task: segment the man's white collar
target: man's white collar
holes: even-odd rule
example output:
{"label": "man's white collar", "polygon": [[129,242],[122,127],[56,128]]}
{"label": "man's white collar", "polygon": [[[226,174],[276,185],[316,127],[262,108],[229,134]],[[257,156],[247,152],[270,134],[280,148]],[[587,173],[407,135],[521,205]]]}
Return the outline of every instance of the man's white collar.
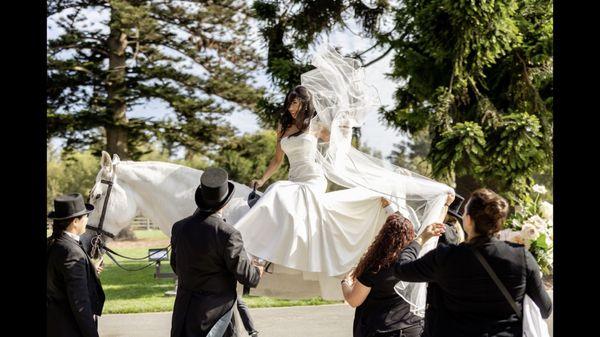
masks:
{"label": "man's white collar", "polygon": [[79,242],[80,240],[80,236],[67,231],[64,231],[65,235],[66,234],[75,240]]}

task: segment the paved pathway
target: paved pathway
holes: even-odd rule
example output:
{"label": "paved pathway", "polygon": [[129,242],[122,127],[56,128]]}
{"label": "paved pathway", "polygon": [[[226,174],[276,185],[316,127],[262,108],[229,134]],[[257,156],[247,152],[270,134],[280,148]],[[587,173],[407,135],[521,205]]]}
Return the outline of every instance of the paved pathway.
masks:
{"label": "paved pathway", "polygon": [[[310,336],[345,337],[352,336],[352,325],[354,309],[344,304],[336,304],[334,305],[308,306],[273,308],[254,308],[250,310],[256,326],[260,333],[260,337],[300,337]],[[161,313],[131,314],[121,314],[105,315],[100,318],[100,337],[169,337],[172,312],[163,312]],[[241,322],[239,328],[242,329],[241,320],[237,316],[237,322]],[[240,330],[240,336],[246,336],[246,333]],[[550,323],[550,334],[552,337],[552,324]],[[548,320],[552,323],[552,315]]]}
{"label": "paved pathway", "polygon": [[[343,304],[334,305],[306,306],[275,308],[252,308],[251,313],[257,329],[260,333],[260,337],[295,337],[314,336],[345,337],[352,336],[352,323],[354,310],[348,306]],[[99,327],[101,337],[168,337],[170,332],[171,312],[161,313],[131,314],[119,314],[105,315],[101,317]],[[247,336],[247,333],[240,333],[239,336]],[[238,317],[237,322],[241,322]]]}

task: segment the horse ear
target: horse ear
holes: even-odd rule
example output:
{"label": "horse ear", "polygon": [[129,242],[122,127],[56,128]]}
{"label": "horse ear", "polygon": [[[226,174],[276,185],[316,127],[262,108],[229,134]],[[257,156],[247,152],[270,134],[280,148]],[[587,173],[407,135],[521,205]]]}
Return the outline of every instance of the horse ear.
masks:
{"label": "horse ear", "polygon": [[116,154],[114,154],[112,160],[112,164],[113,166],[118,164],[120,161],[120,157]]}
{"label": "horse ear", "polygon": [[102,168],[109,167],[109,168],[112,167],[112,162],[109,153],[105,151],[102,151],[101,166]]}

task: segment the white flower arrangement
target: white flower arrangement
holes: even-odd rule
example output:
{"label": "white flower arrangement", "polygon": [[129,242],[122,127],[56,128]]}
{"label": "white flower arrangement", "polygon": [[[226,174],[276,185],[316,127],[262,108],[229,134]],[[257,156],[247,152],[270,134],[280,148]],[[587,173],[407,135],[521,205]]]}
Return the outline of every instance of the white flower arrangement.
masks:
{"label": "white flower arrangement", "polygon": [[545,220],[550,221],[553,219],[553,205],[550,203],[546,201],[543,201],[540,205],[540,211],[541,215]]}
{"label": "white flower arrangement", "polygon": [[538,193],[539,194],[543,194],[547,193],[547,190],[545,186],[541,185],[539,185],[535,184],[532,188],[534,192]]}
{"label": "white flower arrangement", "polygon": [[497,238],[501,240],[522,244],[533,254],[541,268],[543,274],[548,275],[552,273],[553,255],[553,206],[550,202],[540,200],[540,196],[547,193],[547,187],[535,184],[532,189],[536,194],[535,198],[527,197],[522,200],[514,207],[515,211],[507,220],[505,224],[505,228],[497,234]]}

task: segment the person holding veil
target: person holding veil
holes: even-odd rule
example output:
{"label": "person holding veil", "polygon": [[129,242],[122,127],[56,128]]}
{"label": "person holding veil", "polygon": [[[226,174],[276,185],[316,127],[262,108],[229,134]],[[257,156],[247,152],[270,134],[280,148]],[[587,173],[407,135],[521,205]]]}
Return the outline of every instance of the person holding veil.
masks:
{"label": "person holding veil", "polygon": [[[416,238],[413,224],[398,212],[394,212],[387,199],[382,198],[382,205],[389,217],[366,252],[361,258],[356,268],[352,270],[346,278],[341,281],[341,286],[344,298],[349,305],[356,308],[353,325],[353,337],[419,337],[423,333],[424,319],[410,311],[410,304],[396,293],[395,286],[400,280],[394,273],[394,265],[401,251],[415,239],[425,242],[430,238],[444,233],[445,229],[442,224],[436,223],[432,224]],[[452,202],[454,195],[448,195],[446,207]],[[443,219],[446,215],[445,207],[439,219]]]}
{"label": "person holding veil", "polygon": [[508,202],[492,190],[482,188],[472,192],[465,207],[463,219],[464,228],[467,234],[467,241],[457,245],[443,245],[422,256],[418,253],[425,241],[414,240],[401,252],[397,261],[392,267],[397,278],[413,282],[429,282],[436,285],[437,300],[435,314],[431,317],[429,310],[425,320],[425,328],[423,336],[501,336],[505,337],[536,336],[549,336],[545,321],[552,312],[552,300],[546,292],[541,279],[541,271],[533,255],[522,245],[496,239],[495,235],[503,226],[509,211]]}
{"label": "person holding veil", "polygon": [[[321,293],[324,298],[339,298],[339,280],[358,262],[387,218],[380,201],[383,196],[391,201],[396,209],[413,224],[418,233],[439,216],[448,194],[454,194],[454,190],[445,185],[361,152],[351,146],[351,129],[362,125],[370,112],[376,111],[380,104],[377,93],[364,81],[364,71],[354,59],[344,58],[334,48],[326,47],[316,53],[313,62],[315,69],[301,75],[301,85],[297,86],[286,95],[281,120],[277,132],[277,143],[274,157],[261,178],[251,181],[250,186],[260,187],[278,170],[286,155],[289,162],[288,179],[272,183],[253,207],[234,224],[243,236],[249,253],[280,266],[302,271],[305,279],[318,279],[321,284]],[[424,309],[425,298],[422,286],[404,286],[397,291],[412,303],[415,311]],[[327,192],[328,180],[346,189]]]}

